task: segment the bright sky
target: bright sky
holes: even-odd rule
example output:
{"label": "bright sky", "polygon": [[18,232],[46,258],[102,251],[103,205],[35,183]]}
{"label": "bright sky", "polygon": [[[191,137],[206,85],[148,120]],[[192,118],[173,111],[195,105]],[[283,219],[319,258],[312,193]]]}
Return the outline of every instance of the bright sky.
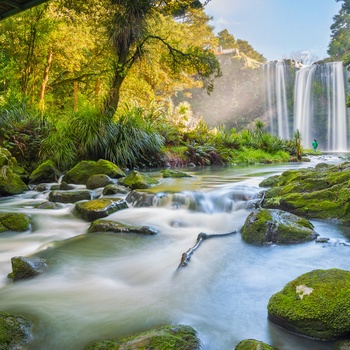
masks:
{"label": "bright sky", "polygon": [[330,27],[333,23],[333,16],[339,13],[342,3],[335,0],[211,0],[206,7],[206,13],[214,17],[212,24],[215,28],[216,33],[226,28],[235,38],[248,41],[256,51],[262,54],[269,60],[275,60],[289,57],[292,52],[308,51],[319,60],[327,57],[327,51],[331,33]]}

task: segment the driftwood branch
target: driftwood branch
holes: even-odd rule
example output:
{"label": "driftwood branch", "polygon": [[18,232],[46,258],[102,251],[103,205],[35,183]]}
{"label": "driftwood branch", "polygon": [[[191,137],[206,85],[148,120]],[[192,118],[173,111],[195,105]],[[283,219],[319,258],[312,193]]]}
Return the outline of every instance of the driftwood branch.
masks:
{"label": "driftwood branch", "polygon": [[192,247],[182,254],[181,261],[178,267],[178,268],[186,266],[189,262],[191,257],[194,252],[201,244],[204,240],[211,238],[220,237],[230,235],[231,235],[238,232],[237,231],[233,231],[231,232],[219,234],[208,234],[201,232],[197,237],[196,244]]}

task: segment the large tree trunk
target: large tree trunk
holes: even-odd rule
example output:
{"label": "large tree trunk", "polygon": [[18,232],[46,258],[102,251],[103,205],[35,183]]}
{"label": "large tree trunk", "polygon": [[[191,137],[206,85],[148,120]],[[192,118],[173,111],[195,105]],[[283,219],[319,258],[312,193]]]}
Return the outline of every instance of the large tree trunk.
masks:
{"label": "large tree trunk", "polygon": [[50,48],[47,57],[47,59],[44,71],[44,74],[41,86],[39,102],[39,105],[42,111],[44,110],[45,106],[45,96],[46,88],[48,83],[49,77],[49,73],[52,61],[53,55],[52,48]]}

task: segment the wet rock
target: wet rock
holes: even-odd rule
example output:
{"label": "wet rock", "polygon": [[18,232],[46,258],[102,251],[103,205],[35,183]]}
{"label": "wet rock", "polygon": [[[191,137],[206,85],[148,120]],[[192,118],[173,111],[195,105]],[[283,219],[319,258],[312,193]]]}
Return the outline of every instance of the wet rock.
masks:
{"label": "wet rock", "polygon": [[196,334],[196,332],[191,326],[178,325],[173,326],[166,326],[159,329],[149,331],[127,338],[113,340],[99,341],[88,346],[87,350],[93,350],[102,349],[106,350],[125,349],[131,350],[146,349],[155,349],[178,350],[200,350],[200,342]]}
{"label": "wet rock", "polygon": [[24,191],[28,190],[28,186],[24,183],[20,176],[14,172],[12,168],[6,165],[5,165],[0,168],[0,196],[10,196],[23,193]]}
{"label": "wet rock", "polygon": [[75,204],[74,214],[82,218],[87,221],[93,221],[107,216],[117,211],[128,208],[126,201],[120,198],[101,198],[99,199],[91,200],[87,202],[83,202]]}
{"label": "wet rock", "polygon": [[290,213],[279,210],[265,209],[257,209],[248,216],[242,229],[242,237],[244,241],[254,244],[275,243],[299,243],[316,239],[318,235],[313,229],[313,225],[307,220]]}
{"label": "wet rock", "polygon": [[125,176],[124,172],[116,165],[112,162],[105,160],[101,159],[96,162],[94,161],[83,161],[79,163],[74,167],[67,172],[63,178],[63,182],[64,181],[68,183],[81,184],[85,184],[90,176],[97,174],[104,174],[112,178],[119,178]]}
{"label": "wet rock", "polygon": [[126,194],[131,191],[127,188],[126,187],[114,184],[108,184],[103,190],[103,195],[107,195],[122,194]]}
{"label": "wet rock", "polygon": [[132,233],[146,235],[156,235],[158,232],[154,229],[147,226],[132,226],[123,224],[115,221],[103,220],[95,220],[90,226],[88,230],[88,232],[92,233],[93,232],[103,232],[124,233],[128,234]]}
{"label": "wet rock", "polygon": [[43,192],[47,190],[49,188],[44,184],[40,184],[36,186],[32,189],[35,191],[39,192]]}
{"label": "wet rock", "polygon": [[318,243],[326,243],[330,242],[330,238],[324,237],[321,237],[317,238],[315,242]]}
{"label": "wet rock", "polygon": [[128,187],[132,189],[146,189],[158,184],[158,181],[152,178],[146,174],[133,170],[129,175],[122,179],[120,179],[120,183],[123,185]]}
{"label": "wet rock", "polygon": [[339,341],[336,345],[336,350],[350,350],[350,340],[342,340],[344,341]]}
{"label": "wet rock", "polygon": [[261,206],[267,208],[272,208],[284,210],[306,218],[320,219],[350,225],[350,200],[349,196],[350,184],[350,161],[339,165],[331,166],[320,165],[316,168],[311,168],[286,171],[279,176],[273,187],[266,191],[265,198]]}
{"label": "wet rock", "polygon": [[47,160],[38,166],[31,174],[29,183],[31,184],[48,183],[56,182],[60,179],[61,174],[54,164],[52,160]]}
{"label": "wet rock", "polygon": [[113,182],[113,180],[108,176],[104,174],[95,174],[91,176],[90,176],[87,181],[86,184],[86,188],[89,189],[96,189],[101,187],[105,187],[106,185],[114,183]]}
{"label": "wet rock", "polygon": [[67,182],[62,181],[60,184],[51,186],[51,189],[52,191],[57,190],[63,190],[67,191],[71,190],[75,188],[75,186],[65,183]]}
{"label": "wet rock", "polygon": [[49,201],[53,202],[68,203],[74,203],[83,200],[91,200],[93,195],[91,191],[87,190],[78,190],[74,191],[51,191],[49,195]]}
{"label": "wet rock", "polygon": [[177,178],[192,177],[192,176],[187,174],[187,173],[175,170],[166,169],[162,171],[162,174],[163,178]]}
{"label": "wet rock", "polygon": [[262,181],[259,185],[259,187],[271,187],[275,185],[279,181],[280,177],[279,175],[275,175],[275,176],[268,177],[268,178]]}
{"label": "wet rock", "polygon": [[157,195],[158,194],[144,192],[134,191],[132,191],[127,195],[126,199],[127,203],[128,203],[135,207],[152,207],[154,199]]}
{"label": "wet rock", "polygon": [[286,285],[282,290],[271,297],[268,304],[268,316],[270,321],[286,329],[298,334],[322,340],[331,340],[338,339],[350,335],[350,300],[349,296],[350,284],[350,271],[335,269],[327,270],[315,270],[300,276]]}
{"label": "wet rock", "polygon": [[19,315],[9,314],[11,313],[0,312],[0,349],[9,350],[21,350],[26,348],[25,345],[30,342],[31,338],[32,338],[31,331],[32,326],[30,322],[23,317]]}
{"label": "wet rock", "polygon": [[267,344],[263,342],[252,339],[247,339],[249,340],[244,340],[239,343],[235,348],[235,350],[274,350],[276,349]]}
{"label": "wet rock", "polygon": [[0,216],[0,232],[11,231],[18,232],[22,232],[26,231],[30,229],[30,217],[22,213],[1,213]]}
{"label": "wet rock", "polygon": [[12,273],[9,274],[8,277],[13,279],[14,281],[31,278],[40,274],[44,272],[48,267],[46,260],[39,258],[35,257],[29,258],[21,256],[11,258],[12,269]]}
{"label": "wet rock", "polygon": [[34,206],[34,208],[39,209],[58,209],[62,208],[62,206],[56,203],[48,201],[41,203]]}

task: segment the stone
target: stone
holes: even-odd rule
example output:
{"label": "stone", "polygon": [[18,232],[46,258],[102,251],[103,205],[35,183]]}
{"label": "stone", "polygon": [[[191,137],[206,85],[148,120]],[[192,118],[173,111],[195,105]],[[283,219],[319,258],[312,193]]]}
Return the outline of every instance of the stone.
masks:
{"label": "stone", "polygon": [[61,174],[54,164],[52,160],[47,160],[38,166],[31,174],[29,183],[32,184],[47,183],[58,182],[58,181],[61,176]]}
{"label": "stone", "polygon": [[76,204],[74,210],[74,214],[82,218],[87,221],[93,221],[107,216],[117,211],[128,208],[128,206],[125,200],[120,198],[100,198],[85,202],[81,202]]}
{"label": "stone", "polygon": [[133,170],[129,175],[124,178],[119,180],[119,182],[123,185],[128,187],[132,189],[146,189],[158,184],[158,181],[152,178],[146,174],[144,174],[135,170]]}
{"label": "stone", "polygon": [[19,175],[14,173],[12,169],[9,166],[5,165],[0,168],[0,196],[10,196],[23,193],[23,192],[28,190],[28,187],[23,181]]}
{"label": "stone", "polygon": [[15,232],[22,232],[30,230],[31,226],[30,224],[31,222],[30,217],[22,213],[1,213],[0,216],[0,232],[12,231]]}
{"label": "stone", "polygon": [[147,226],[132,226],[123,224],[115,221],[105,220],[97,220],[93,222],[92,223],[88,230],[89,233],[98,232],[103,232],[124,233],[128,234],[132,233],[144,235],[155,235],[158,233],[157,230],[151,228]]}
{"label": "stone", "polygon": [[124,186],[122,186],[114,184],[108,184],[103,190],[102,194],[105,195],[114,195],[119,193],[120,194],[126,194],[130,192],[130,189],[129,189]]}
{"label": "stone", "polygon": [[269,209],[257,209],[248,216],[242,229],[242,237],[245,242],[254,244],[277,243],[299,243],[314,240],[317,238],[318,234],[313,229],[314,227],[311,222],[305,219],[284,211]]}
{"label": "stone", "polygon": [[91,191],[87,190],[76,190],[72,191],[51,191],[48,198],[50,202],[69,203],[75,203],[82,200],[91,200],[91,199],[93,195]]}
{"label": "stone", "polygon": [[21,256],[11,258],[12,269],[12,273],[9,274],[8,277],[13,279],[14,281],[31,278],[40,274],[44,272],[48,267],[46,260],[39,258],[35,257],[29,258]]}
{"label": "stone", "polygon": [[94,161],[82,161],[75,166],[71,169],[64,175],[63,180],[68,183],[81,184],[85,184],[90,176],[97,174],[104,174],[112,178],[119,178],[125,176],[125,173],[115,164],[111,162],[106,160],[101,159],[96,162]]}
{"label": "stone", "polygon": [[91,176],[90,176],[87,181],[86,184],[86,188],[89,189],[95,189],[99,188],[104,187],[107,185],[112,184],[114,183],[112,179],[108,176],[104,174],[95,174]]}
{"label": "stone", "polygon": [[125,349],[131,350],[148,349],[184,350],[200,350],[200,342],[195,331],[192,327],[183,325],[176,325],[174,326],[165,326],[161,328],[142,333],[131,337],[121,339],[100,341],[90,344],[87,348],[87,350],[93,350],[102,349],[106,350]]}
{"label": "stone", "polygon": [[271,297],[268,304],[268,316],[270,321],[292,332],[309,337],[321,340],[331,340],[340,339],[350,334],[350,300],[349,296],[350,284],[350,271],[337,269],[331,269],[327,270],[316,270],[303,274],[287,284],[282,290]]}
{"label": "stone", "polygon": [[235,350],[274,350],[276,349],[267,344],[263,342],[256,340],[252,339],[248,339],[240,342],[235,348]]}

